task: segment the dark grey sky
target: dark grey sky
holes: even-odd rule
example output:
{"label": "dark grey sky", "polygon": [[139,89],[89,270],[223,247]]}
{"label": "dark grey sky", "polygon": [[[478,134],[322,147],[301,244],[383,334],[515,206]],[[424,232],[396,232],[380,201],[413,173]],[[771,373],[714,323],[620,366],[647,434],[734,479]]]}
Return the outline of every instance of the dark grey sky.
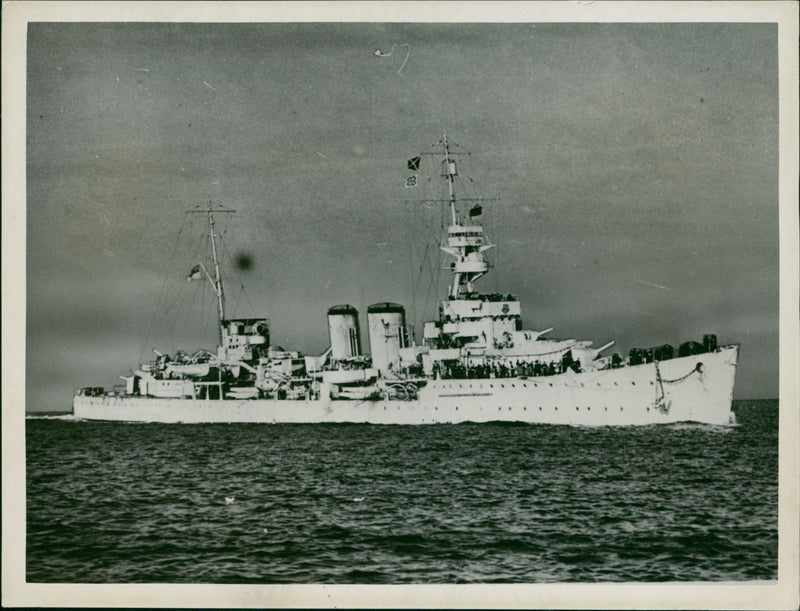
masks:
{"label": "dark grey sky", "polygon": [[[398,301],[412,311],[412,283],[433,224],[429,211],[404,202],[422,193],[403,188],[407,159],[437,141],[443,130],[473,155],[460,166],[501,202],[486,207],[486,222],[498,247],[496,273],[482,281],[482,288],[519,294],[526,328],[555,327],[554,336],[618,341],[616,350],[701,339],[708,331],[742,346],[735,396],[740,399],[778,396],[778,112],[777,25],[768,24],[37,24],[29,26],[27,103],[27,409],[68,409],[73,389],[86,385],[112,385],[154,347],[168,351],[214,345],[214,329],[193,322],[207,319],[214,306],[185,281],[193,253],[184,210],[211,200],[239,211],[225,237],[231,254],[248,253],[254,265],[230,286],[231,315],[268,315],[276,344],[314,354],[328,347],[324,313],[330,304],[351,303],[362,311],[376,301]],[[165,324],[159,315],[187,289],[187,314]],[[435,318],[435,301],[419,288],[415,321]],[[242,280],[248,297],[238,298],[233,286]]]}

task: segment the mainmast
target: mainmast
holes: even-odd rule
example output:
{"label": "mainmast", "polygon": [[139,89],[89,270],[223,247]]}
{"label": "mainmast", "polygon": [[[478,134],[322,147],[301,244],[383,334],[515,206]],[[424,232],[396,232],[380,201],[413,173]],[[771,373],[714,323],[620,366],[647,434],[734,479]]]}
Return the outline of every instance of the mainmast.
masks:
{"label": "mainmast", "polygon": [[223,207],[213,207],[211,201],[205,209],[199,207],[186,212],[189,213],[202,213],[207,215],[209,230],[209,238],[212,252],[214,276],[212,279],[204,267],[200,263],[200,267],[212,285],[217,299],[217,322],[218,334],[220,345],[223,343],[223,336],[222,323],[226,319],[224,291],[217,249],[217,235],[215,229],[215,224],[214,213],[220,213],[231,214],[236,211]]}
{"label": "mainmast", "polygon": [[215,279],[215,291],[217,296],[218,314],[218,326],[220,329],[220,341],[222,341],[222,330],[221,332],[222,321],[225,320],[224,293],[216,247],[215,223],[211,207],[209,207],[208,214],[208,219],[210,231],[210,237],[214,267]]}

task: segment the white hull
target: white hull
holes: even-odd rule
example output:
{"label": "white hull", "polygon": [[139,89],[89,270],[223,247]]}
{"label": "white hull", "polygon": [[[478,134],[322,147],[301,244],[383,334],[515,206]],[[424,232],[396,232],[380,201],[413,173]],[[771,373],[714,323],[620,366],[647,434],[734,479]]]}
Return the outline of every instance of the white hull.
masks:
{"label": "white hull", "polygon": [[[339,423],[418,424],[503,421],[586,426],[615,426],[644,425],[687,421],[723,425],[734,422],[731,403],[739,346],[725,346],[716,351],[659,362],[657,371],[655,363],[605,370],[526,378],[464,379],[431,380],[415,400],[300,400],[246,399],[204,400],[131,396],[74,396],[73,411],[76,417],[92,420],[173,423]],[[663,387],[663,402],[656,402]],[[702,371],[695,370],[700,362]],[[659,386],[658,373],[663,381]]]}

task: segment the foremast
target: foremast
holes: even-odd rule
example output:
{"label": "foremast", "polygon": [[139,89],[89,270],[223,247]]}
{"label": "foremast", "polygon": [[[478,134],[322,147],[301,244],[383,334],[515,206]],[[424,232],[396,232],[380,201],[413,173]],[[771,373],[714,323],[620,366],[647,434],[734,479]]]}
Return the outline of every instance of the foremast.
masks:
{"label": "foremast", "polygon": [[[443,155],[441,176],[446,180],[448,187],[448,202],[450,210],[450,224],[447,230],[446,245],[440,246],[443,251],[455,258],[452,264],[453,280],[449,290],[449,299],[458,299],[471,295],[474,291],[474,282],[486,273],[490,266],[485,254],[494,245],[489,242],[483,231],[483,227],[474,219],[483,212],[480,203],[471,207],[466,215],[459,210],[455,189],[455,180],[458,175],[457,164],[445,132],[440,143]],[[473,204],[485,200],[469,199]]]}
{"label": "foremast", "polygon": [[[437,155],[441,160],[441,176],[447,184],[447,195],[441,199],[433,200],[449,207],[448,224],[440,249],[453,258],[450,267],[453,276],[446,298],[439,303],[439,320],[426,322],[424,336],[429,352],[422,357],[424,371],[430,375],[434,374],[434,364],[440,373],[467,364],[486,365],[506,360],[508,350],[514,348],[514,356],[521,355],[522,337],[531,341],[541,333],[532,332],[517,338],[521,325],[520,302],[511,294],[481,293],[475,289],[475,282],[487,273],[490,267],[486,252],[494,246],[487,237],[479,219],[483,214],[483,203],[497,201],[493,198],[457,197],[456,190],[458,172],[456,156],[469,153],[454,150],[445,132],[438,143],[438,152],[423,153]],[[419,157],[408,160],[410,168],[418,163]]]}

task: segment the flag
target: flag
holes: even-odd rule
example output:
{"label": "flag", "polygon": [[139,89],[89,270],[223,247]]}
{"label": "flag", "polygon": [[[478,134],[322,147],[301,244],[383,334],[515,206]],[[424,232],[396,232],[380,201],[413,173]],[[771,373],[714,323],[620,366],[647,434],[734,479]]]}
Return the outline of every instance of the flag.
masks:
{"label": "flag", "polygon": [[188,281],[195,280],[202,278],[202,269],[201,265],[195,265],[191,270],[187,278]]}
{"label": "flag", "polygon": [[406,187],[416,187],[418,183],[417,176],[418,175],[412,175],[407,178],[405,184]]}
{"label": "flag", "polygon": [[472,217],[478,216],[482,214],[482,207],[481,205],[477,205],[473,207],[472,207],[469,212],[469,216]]}
{"label": "flag", "polygon": [[408,160],[408,169],[416,171],[419,170],[421,160],[421,156],[417,156]]}

